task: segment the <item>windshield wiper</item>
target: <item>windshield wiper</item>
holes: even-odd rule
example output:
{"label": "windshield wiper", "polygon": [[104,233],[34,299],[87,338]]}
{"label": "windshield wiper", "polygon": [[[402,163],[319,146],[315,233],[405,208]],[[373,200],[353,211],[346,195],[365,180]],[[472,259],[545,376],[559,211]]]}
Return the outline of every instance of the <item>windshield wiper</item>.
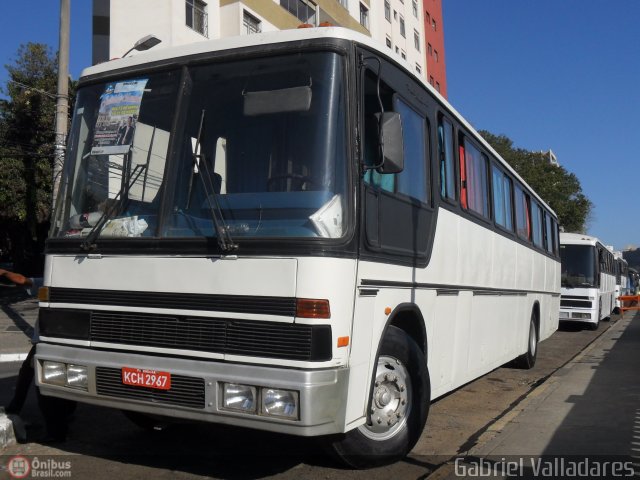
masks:
{"label": "windshield wiper", "polygon": [[[114,216],[115,212],[120,211],[124,205],[121,198],[124,192],[128,192],[135,183],[143,171],[146,171],[148,164],[137,164],[133,171],[130,182],[123,184],[110,205],[106,207],[104,211],[96,223],[89,232],[85,240],[81,243],[80,248],[85,251],[89,251],[93,250],[97,247],[95,240],[106,223],[109,220]],[[123,176],[125,173],[123,167]]]}
{"label": "windshield wiper", "polygon": [[[209,209],[216,232],[216,236],[218,244],[221,250],[226,253],[237,250],[239,246],[233,240],[225,221],[218,199],[218,195],[215,191],[211,178],[209,168],[206,161],[205,155],[199,152],[201,145],[201,140],[206,110],[202,110],[196,142],[193,153],[193,163],[192,176],[190,181],[189,190],[191,189],[196,166],[198,167],[198,173],[209,205]],[[191,192],[189,192],[189,197],[191,196]]]}

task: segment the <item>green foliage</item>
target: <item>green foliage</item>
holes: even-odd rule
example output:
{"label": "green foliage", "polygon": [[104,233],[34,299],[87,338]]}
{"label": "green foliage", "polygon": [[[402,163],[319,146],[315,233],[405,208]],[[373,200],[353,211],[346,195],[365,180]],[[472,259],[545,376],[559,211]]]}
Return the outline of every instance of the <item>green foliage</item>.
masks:
{"label": "green foliage", "polygon": [[512,140],[503,135],[495,135],[485,131],[479,131],[485,139],[517,172],[543,199],[558,215],[559,223],[567,232],[585,232],[593,204],[584,194],[579,181],[575,174],[568,172],[564,167],[551,165],[544,153],[528,151],[524,149],[514,147]]}
{"label": "green foliage", "polygon": [[9,78],[2,91],[6,98],[0,99],[0,250],[10,250],[15,269],[27,273],[39,270],[42,253],[51,207],[52,169],[54,157],[57,74],[57,59],[48,46],[36,43],[29,43],[19,47],[14,64],[5,65]]}

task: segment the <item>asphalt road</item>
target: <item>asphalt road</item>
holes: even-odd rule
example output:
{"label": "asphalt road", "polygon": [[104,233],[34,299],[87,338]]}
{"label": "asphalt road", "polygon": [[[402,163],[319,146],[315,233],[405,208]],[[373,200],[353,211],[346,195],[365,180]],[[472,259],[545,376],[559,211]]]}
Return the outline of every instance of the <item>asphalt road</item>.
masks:
{"label": "asphalt road", "polygon": [[[38,442],[44,433],[34,394],[30,396],[22,416],[27,423],[28,443],[10,446],[0,453],[0,466],[10,457],[17,454],[71,461],[72,478],[110,479],[119,478],[209,478],[246,479],[270,477],[282,479],[352,479],[425,478],[446,461],[471,449],[490,425],[506,414],[533,389],[582,350],[610,326],[605,321],[596,332],[573,326],[564,326],[549,339],[540,344],[537,364],[533,369],[525,371],[506,367],[500,368],[438,400],[432,404],[427,427],[414,451],[407,459],[390,466],[363,471],[353,471],[342,468],[324,454],[315,440],[213,425],[194,424],[174,425],[160,432],[145,432],[129,422],[120,412],[87,405],[78,405],[67,441],[59,444],[45,445]],[[0,364],[0,404],[6,404],[10,397],[19,363]],[[0,471],[0,478],[8,474]]]}

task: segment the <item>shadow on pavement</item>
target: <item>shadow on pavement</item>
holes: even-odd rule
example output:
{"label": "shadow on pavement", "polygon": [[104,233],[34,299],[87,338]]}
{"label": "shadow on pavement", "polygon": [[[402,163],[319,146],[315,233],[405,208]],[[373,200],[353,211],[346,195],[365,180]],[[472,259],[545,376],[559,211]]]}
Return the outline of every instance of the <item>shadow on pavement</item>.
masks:
{"label": "shadow on pavement", "polygon": [[581,394],[572,395],[567,401],[574,406],[556,431],[544,454],[556,454],[579,455],[589,454],[612,455],[640,455],[637,438],[640,433],[640,384],[637,380],[638,368],[640,364],[640,317],[635,317],[623,332],[615,337],[616,341],[611,349],[600,355],[595,352],[587,353],[579,362],[583,364],[591,364],[595,372],[586,390]]}

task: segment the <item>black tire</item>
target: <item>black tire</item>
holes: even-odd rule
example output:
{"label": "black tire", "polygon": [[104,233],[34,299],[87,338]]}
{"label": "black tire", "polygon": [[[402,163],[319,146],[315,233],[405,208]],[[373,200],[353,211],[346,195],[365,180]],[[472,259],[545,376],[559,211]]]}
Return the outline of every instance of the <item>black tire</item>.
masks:
{"label": "black tire", "polygon": [[169,421],[161,417],[154,416],[139,412],[136,411],[122,410],[122,412],[127,419],[140,428],[146,431],[162,431],[169,425]]}
{"label": "black tire", "polygon": [[600,320],[598,319],[595,323],[591,323],[590,321],[588,324],[588,328],[593,331],[594,331],[598,329],[600,324]]}
{"label": "black tire", "polygon": [[526,369],[532,369],[536,362],[538,349],[539,335],[537,324],[537,316],[532,312],[529,329],[527,345],[527,352],[516,358],[514,362],[515,368]]}
{"label": "black tire", "polygon": [[392,463],[405,457],[418,441],[426,423],[430,404],[430,381],[424,354],[412,338],[399,328],[390,326],[387,330],[379,351],[371,389],[368,418],[365,424],[344,434],[328,438],[331,452],[341,461],[352,468],[369,468]]}

